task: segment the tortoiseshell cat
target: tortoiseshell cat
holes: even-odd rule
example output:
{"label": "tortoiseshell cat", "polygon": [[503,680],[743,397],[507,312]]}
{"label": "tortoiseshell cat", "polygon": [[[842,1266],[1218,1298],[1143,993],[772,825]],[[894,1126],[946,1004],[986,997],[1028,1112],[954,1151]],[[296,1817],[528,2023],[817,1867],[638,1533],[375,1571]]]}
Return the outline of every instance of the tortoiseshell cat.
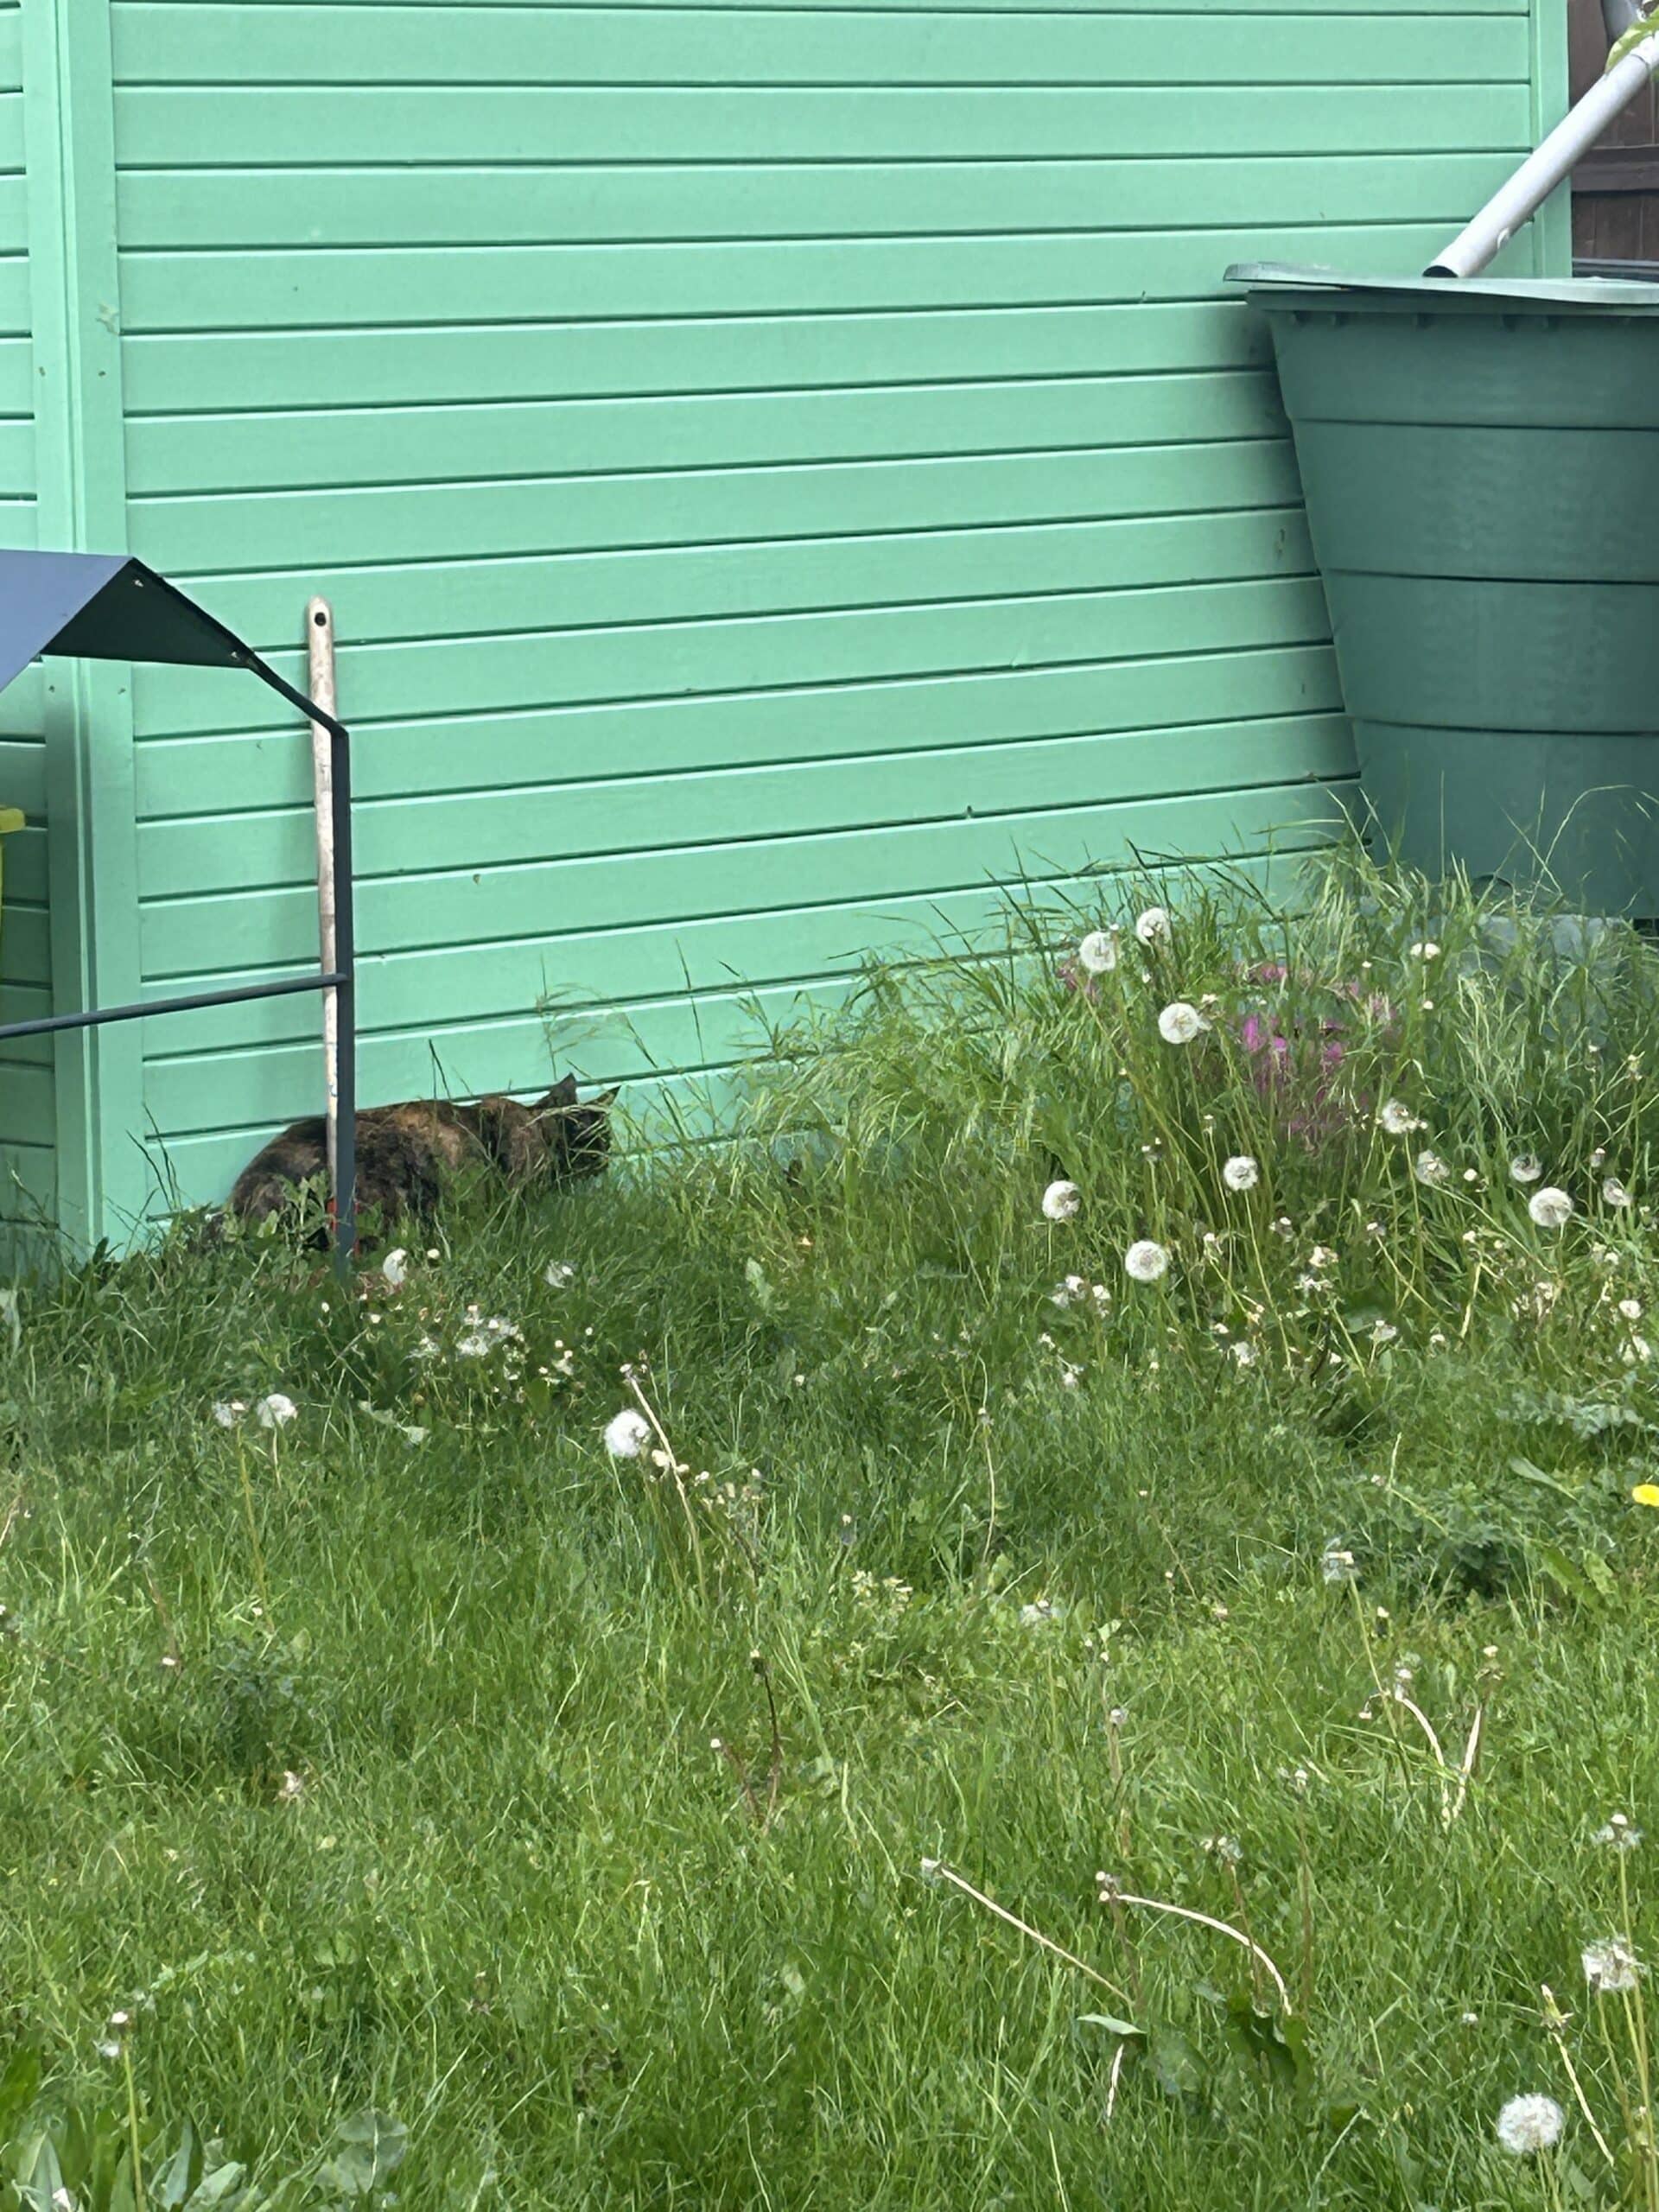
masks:
{"label": "tortoiseshell cat", "polygon": [[[435,1210],[446,1184],[469,1165],[486,1165],[515,1186],[555,1185],[596,1176],[607,1166],[609,1151],[608,1109],[616,1094],[612,1090],[579,1105],[575,1078],[567,1077],[531,1106],[497,1094],[462,1105],[442,1100],[407,1102],[359,1110],[356,1117],[358,1209],[383,1228],[399,1217],[426,1218]],[[256,1223],[293,1206],[302,1185],[326,1186],[327,1127],[322,1116],[297,1122],[268,1143],[238,1178],[228,1202],[230,1215]]]}

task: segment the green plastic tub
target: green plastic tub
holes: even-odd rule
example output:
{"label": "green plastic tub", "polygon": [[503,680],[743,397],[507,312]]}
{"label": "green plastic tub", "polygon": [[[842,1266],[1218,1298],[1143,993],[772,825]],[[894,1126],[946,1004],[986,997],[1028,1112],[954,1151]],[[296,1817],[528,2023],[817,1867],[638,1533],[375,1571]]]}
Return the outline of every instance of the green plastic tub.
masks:
{"label": "green plastic tub", "polygon": [[1361,789],[1371,823],[1412,861],[1435,873],[1459,863],[1478,880],[1535,879],[1543,867],[1560,890],[1588,909],[1659,918],[1659,287],[1629,282],[1382,279],[1250,264],[1228,271],[1269,321],[1360,765]]}

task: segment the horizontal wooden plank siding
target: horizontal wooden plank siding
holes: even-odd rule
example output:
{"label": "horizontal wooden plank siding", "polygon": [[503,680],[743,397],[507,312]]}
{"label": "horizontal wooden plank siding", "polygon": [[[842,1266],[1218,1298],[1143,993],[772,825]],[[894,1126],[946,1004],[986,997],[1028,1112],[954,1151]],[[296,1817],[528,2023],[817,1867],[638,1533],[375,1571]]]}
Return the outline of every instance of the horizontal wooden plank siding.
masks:
{"label": "horizontal wooden plank siding", "polygon": [[[36,537],[36,479],[29,251],[29,207],[23,126],[22,19],[17,0],[0,0],[0,546],[32,548]],[[25,677],[0,693],[0,804],[22,808],[29,826],[3,840],[3,902],[0,908],[0,1021],[30,1020],[51,1011],[51,957],[47,912],[46,779],[39,685]],[[19,1255],[16,1224],[36,1224],[50,1217],[54,1202],[56,1122],[51,1047],[46,1040],[0,1041],[0,1272]]]}
{"label": "horizontal wooden plank siding", "polygon": [[[1501,179],[1533,135],[1533,24],[1525,3],[1255,0],[1221,14],[1046,0],[888,0],[880,7],[468,0],[111,0],[130,541],[302,682],[302,611],[318,588],[337,608],[342,707],[356,732],[364,1096],[541,1085],[552,1049],[585,1076],[689,1096],[742,1055],[764,1012],[845,988],[867,953],[984,928],[1014,880],[1058,898],[1138,859],[1294,853],[1331,835],[1353,765],[1270,358],[1219,275],[1245,256],[1416,268]],[[142,969],[151,995],[276,973],[315,945],[308,754],[302,730],[255,688],[200,671],[138,669],[132,689]],[[143,1106],[184,1197],[217,1198],[258,1135],[319,1097],[315,1007],[290,999],[152,1027]]]}

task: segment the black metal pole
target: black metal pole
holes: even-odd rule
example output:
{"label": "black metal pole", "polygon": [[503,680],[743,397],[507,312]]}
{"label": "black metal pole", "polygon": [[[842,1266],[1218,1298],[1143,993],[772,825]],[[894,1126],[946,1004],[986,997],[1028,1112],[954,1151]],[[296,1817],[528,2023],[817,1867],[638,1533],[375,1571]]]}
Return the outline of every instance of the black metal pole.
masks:
{"label": "black metal pole", "polygon": [[356,1251],[356,1043],[353,890],[349,736],[344,726],[330,723],[332,839],[334,850],[335,912],[335,969],[340,980],[334,985],[337,1055],[337,1114],[335,1212],[335,1263],[342,1280],[349,1275]]}

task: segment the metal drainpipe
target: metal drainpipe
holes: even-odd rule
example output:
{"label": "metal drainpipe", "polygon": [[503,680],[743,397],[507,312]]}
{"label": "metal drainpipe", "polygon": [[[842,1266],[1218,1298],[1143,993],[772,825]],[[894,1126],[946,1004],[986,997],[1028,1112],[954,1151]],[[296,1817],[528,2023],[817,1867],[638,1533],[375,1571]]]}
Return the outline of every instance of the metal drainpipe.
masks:
{"label": "metal drainpipe", "polygon": [[[1581,99],[1477,215],[1423,272],[1428,277],[1465,278],[1478,276],[1567,175],[1613,120],[1659,72],[1659,28],[1630,51]],[[1622,0],[1603,0],[1605,16],[1609,19]]]}

